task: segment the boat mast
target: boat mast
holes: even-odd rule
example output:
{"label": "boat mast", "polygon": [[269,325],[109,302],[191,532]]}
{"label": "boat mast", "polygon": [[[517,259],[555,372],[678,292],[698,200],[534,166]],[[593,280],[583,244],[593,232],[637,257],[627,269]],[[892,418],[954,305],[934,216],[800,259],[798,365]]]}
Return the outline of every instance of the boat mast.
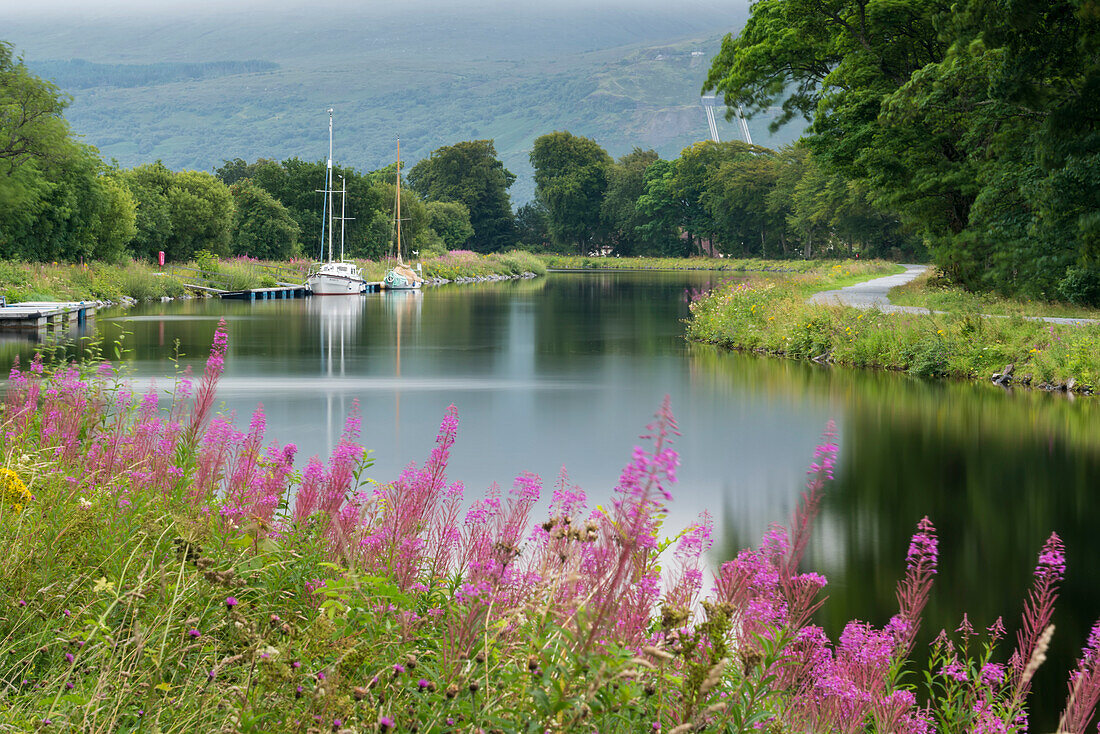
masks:
{"label": "boat mast", "polygon": [[397,150],[396,205],[395,218],[396,222],[397,256],[399,264],[403,264],[401,253],[401,236],[400,189],[400,175],[401,171],[400,152],[400,140],[398,137],[397,142]]}
{"label": "boat mast", "polygon": [[346,206],[346,179],[341,175],[342,188],[341,219],[340,256],[341,254],[340,260],[344,261],[344,249],[345,227],[346,218],[345,214]]}
{"label": "boat mast", "polygon": [[333,217],[332,186],[333,160],[333,108],[329,108],[329,152],[327,164],[326,189],[328,216],[328,261],[332,262],[333,258],[332,237],[332,221]]}

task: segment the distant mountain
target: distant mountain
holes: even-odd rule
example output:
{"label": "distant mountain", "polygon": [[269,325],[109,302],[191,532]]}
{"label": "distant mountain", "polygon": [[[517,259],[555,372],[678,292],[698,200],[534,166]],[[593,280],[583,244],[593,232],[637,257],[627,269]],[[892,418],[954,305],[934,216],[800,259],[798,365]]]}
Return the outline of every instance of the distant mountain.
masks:
{"label": "distant mountain", "polygon": [[[398,5],[341,9],[285,3],[262,13],[231,5],[154,11],[135,3],[51,12],[0,10],[0,28],[36,72],[59,83],[74,99],[67,115],[75,131],[125,167],[160,159],[169,167],[209,170],[232,158],[321,159],[327,154],[327,107],[336,109],[336,156],[341,162],[368,171],[392,161],[398,134],[409,166],[438,147],[469,139],[492,138],[507,167],[519,176],[511,195],[518,204],[534,195],[527,154],[535,137],[558,129],[591,136],[617,157],[639,145],[669,157],[709,134],[699,92],[723,34],[738,29],[747,15],[747,4],[704,2],[610,5],[597,2],[548,7],[489,1],[433,4],[408,0]],[[774,147],[798,137],[797,126],[771,138],[764,118],[749,121],[754,141]],[[738,136],[733,124],[719,123],[724,139]]]}

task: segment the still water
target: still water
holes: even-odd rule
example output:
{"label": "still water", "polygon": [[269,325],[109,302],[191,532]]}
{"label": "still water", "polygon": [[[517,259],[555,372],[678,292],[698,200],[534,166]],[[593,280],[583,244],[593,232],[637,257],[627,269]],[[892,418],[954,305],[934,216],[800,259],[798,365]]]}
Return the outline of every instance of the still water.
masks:
{"label": "still water", "polygon": [[[1040,545],[1053,530],[1066,540],[1069,570],[1056,617],[1055,653],[1036,678],[1034,731],[1052,730],[1064,696],[1064,674],[1100,610],[1099,506],[1092,493],[1100,476],[1100,439],[1096,400],[1035,393],[1008,393],[994,386],[925,382],[903,375],[860,372],[729,353],[689,344],[682,338],[686,288],[706,288],[729,277],[717,273],[559,273],[529,281],[441,287],[415,293],[243,303],[206,300],[147,305],[99,318],[96,325],[107,340],[126,330],[127,359],[137,375],[169,388],[176,348],[198,375],[219,319],[228,322],[229,351],[218,397],[243,425],[262,402],[270,438],[299,445],[299,464],[313,454],[328,456],[355,401],[363,417],[363,443],[374,452],[373,478],[392,480],[407,463],[425,461],[446,406],[456,405],[461,423],[449,473],[473,498],[494,482],[506,488],[520,471],[534,471],[550,485],[563,468],[594,502],[606,502],[632,447],[666,394],[679,424],[681,463],[668,529],[681,529],[705,510],[715,519],[715,563],[756,542],[770,521],[786,521],[798,497],[812,452],[829,420],[835,420],[842,452],[835,481],[829,487],[808,562],[831,580],[820,621],[834,632],[853,616],[881,625],[896,609],[893,592],[915,524],[927,514],[941,532],[941,568],[921,637],[957,627],[964,609],[978,628],[1003,615],[1012,637]],[[3,360],[31,352],[31,345],[7,344]]]}

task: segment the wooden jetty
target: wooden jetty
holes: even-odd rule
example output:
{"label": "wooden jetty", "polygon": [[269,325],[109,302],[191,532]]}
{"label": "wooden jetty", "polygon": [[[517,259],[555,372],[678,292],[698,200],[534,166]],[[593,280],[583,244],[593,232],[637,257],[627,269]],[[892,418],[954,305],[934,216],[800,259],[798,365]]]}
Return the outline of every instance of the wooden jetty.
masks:
{"label": "wooden jetty", "polygon": [[62,328],[74,325],[82,326],[95,316],[97,306],[96,302],[21,302],[17,303],[0,305],[0,329],[35,329]]}
{"label": "wooden jetty", "polygon": [[219,290],[215,293],[223,299],[244,300],[250,301],[295,298],[301,298],[311,295],[308,287],[304,285],[285,283],[280,283],[273,287],[266,287],[236,291]]}
{"label": "wooden jetty", "polygon": [[[265,266],[265,270],[273,275],[290,276],[290,281],[279,280],[272,286],[240,290],[232,290],[227,279],[205,273],[199,269],[182,266],[176,266],[170,271],[170,275],[181,281],[185,288],[225,299],[254,301],[289,299],[307,297],[313,295],[309,287],[303,282],[290,282],[295,278],[301,277],[304,282],[304,274],[296,271],[292,268],[277,266]],[[367,282],[365,292],[371,293],[381,291],[382,282]]]}

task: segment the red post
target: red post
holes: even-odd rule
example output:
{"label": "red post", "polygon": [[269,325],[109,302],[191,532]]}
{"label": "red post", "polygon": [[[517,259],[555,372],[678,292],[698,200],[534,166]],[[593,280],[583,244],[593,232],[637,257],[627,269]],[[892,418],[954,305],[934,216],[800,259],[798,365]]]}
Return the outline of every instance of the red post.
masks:
{"label": "red post", "polygon": [[159,266],[162,267],[165,265],[165,255],[164,251],[158,251],[158,258]]}

